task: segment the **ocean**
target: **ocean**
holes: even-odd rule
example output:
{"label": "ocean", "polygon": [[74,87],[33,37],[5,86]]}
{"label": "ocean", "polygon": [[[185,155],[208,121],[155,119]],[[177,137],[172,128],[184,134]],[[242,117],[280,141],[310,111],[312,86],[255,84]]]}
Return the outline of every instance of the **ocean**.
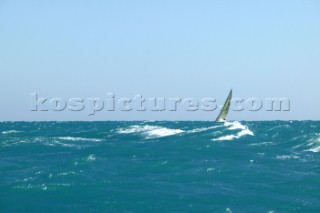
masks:
{"label": "ocean", "polygon": [[109,121],[107,122],[0,122],[0,213],[27,212],[37,213],[42,212],[117,212],[124,213],[139,212],[153,213],[178,212],[222,213],[255,212],[269,213],[290,212],[320,213],[320,121],[233,121],[222,123],[206,121]]}

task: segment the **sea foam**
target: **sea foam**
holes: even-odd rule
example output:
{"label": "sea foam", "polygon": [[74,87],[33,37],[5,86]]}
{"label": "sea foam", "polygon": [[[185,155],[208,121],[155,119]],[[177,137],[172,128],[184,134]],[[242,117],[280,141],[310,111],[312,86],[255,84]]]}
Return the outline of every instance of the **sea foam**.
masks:
{"label": "sea foam", "polygon": [[184,130],[178,129],[172,129],[164,127],[158,126],[146,125],[140,126],[142,125],[133,125],[126,129],[122,128],[117,130],[118,133],[123,134],[139,133],[145,136],[148,138],[162,137],[169,136],[177,134],[184,132]]}
{"label": "sea foam", "polygon": [[88,138],[76,137],[72,137],[68,136],[66,137],[57,137],[57,139],[69,141],[88,141],[97,142],[101,142],[102,140],[103,139],[92,138]]}
{"label": "sea foam", "polygon": [[238,139],[246,135],[249,135],[254,136],[254,133],[246,126],[237,121],[233,122],[226,122],[225,121],[224,126],[228,127],[228,130],[235,130],[240,129],[241,131],[235,134],[233,134],[222,136],[218,138],[212,139],[214,141],[222,141],[229,140]]}

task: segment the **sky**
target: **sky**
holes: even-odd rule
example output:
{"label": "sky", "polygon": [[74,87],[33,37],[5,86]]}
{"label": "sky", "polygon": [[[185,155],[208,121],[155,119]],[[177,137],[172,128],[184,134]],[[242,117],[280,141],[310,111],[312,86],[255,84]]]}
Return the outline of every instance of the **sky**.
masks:
{"label": "sky", "polygon": [[[86,120],[90,121],[99,120],[214,120],[220,111],[186,111],[179,105],[176,111],[142,111],[100,110],[89,116],[87,103],[89,98],[108,98],[107,93],[113,93],[116,100],[124,97],[133,98],[137,93],[146,98],[195,98],[199,100],[207,97],[216,99],[218,107],[223,103],[232,87],[234,97],[246,99],[255,98],[263,101],[270,97],[290,99],[290,111],[267,111],[264,107],[258,111],[230,111],[228,118],[234,120],[320,120],[320,100],[318,95],[320,74],[320,1],[312,0],[255,1],[181,0],[171,0],[151,1],[143,0],[85,1],[79,0],[61,1],[19,1],[0,0],[0,93],[1,97],[0,112],[0,121]],[[67,108],[61,111],[54,111],[52,107],[46,111],[32,111],[34,92],[41,98],[65,100],[67,106],[71,98],[84,98],[84,109],[80,111],[72,111]]]}

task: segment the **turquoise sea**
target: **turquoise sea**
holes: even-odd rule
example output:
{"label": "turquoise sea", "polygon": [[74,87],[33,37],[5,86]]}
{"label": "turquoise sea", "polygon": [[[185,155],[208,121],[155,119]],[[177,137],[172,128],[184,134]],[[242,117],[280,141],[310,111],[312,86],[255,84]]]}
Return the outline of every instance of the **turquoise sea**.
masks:
{"label": "turquoise sea", "polygon": [[320,121],[261,121],[257,122],[233,121],[222,123],[207,121],[159,121],[113,122],[0,122],[0,213],[25,212],[35,213],[42,212],[121,212],[125,213],[138,212],[154,213],[177,212],[219,212],[223,213],[254,212],[272,213],[291,212],[320,213]]}

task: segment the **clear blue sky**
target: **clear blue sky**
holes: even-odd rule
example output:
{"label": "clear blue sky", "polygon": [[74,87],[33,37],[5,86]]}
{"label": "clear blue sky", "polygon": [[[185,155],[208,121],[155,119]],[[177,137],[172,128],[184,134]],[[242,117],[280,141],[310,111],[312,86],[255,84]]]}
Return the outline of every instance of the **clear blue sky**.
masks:
{"label": "clear blue sky", "polygon": [[301,119],[320,119],[319,79],[320,75],[320,1],[313,0],[255,1],[212,1],[169,0],[153,1],[142,0],[128,1],[119,0],[111,1],[18,1],[0,0],[0,81],[1,89],[0,120],[131,120],[156,119],[183,120],[214,120],[218,112],[188,112],[181,110],[174,112],[110,112],[102,111],[90,117],[85,113],[77,112],[30,112],[30,93],[36,92],[42,97],[60,97],[64,98],[77,97],[106,97],[106,92],[112,92],[119,97],[132,97],[136,94],[141,94],[146,97],[213,97],[220,101],[224,101],[230,88],[234,89],[234,96],[245,98],[286,97],[291,100],[291,112],[230,112],[229,118],[246,120]]}

